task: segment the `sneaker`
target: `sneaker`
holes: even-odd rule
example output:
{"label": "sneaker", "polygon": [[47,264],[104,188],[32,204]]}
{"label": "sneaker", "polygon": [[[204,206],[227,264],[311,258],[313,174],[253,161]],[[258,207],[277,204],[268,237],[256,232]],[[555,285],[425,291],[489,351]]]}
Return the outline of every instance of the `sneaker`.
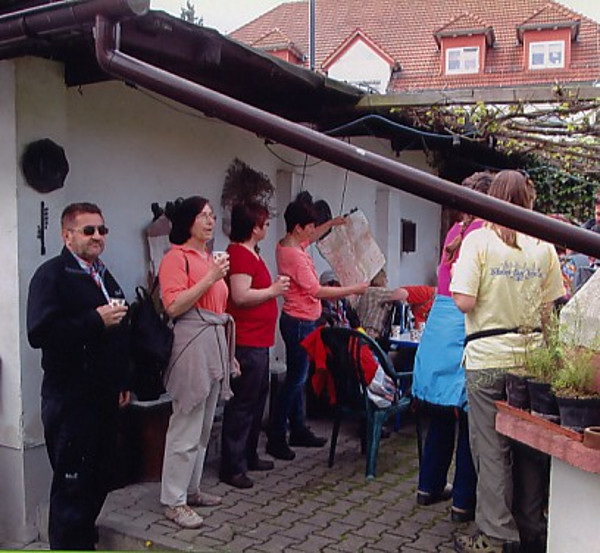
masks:
{"label": "sneaker", "polygon": [[452,496],[453,489],[451,484],[447,484],[440,493],[436,494],[425,492],[418,490],[416,500],[418,505],[423,506],[428,506],[440,502],[449,500]]}
{"label": "sneaker", "polygon": [[323,447],[327,442],[328,439],[316,436],[308,427],[303,427],[297,430],[292,430],[290,434],[290,438],[289,442],[291,446],[302,447]]}
{"label": "sneaker", "polygon": [[271,460],[261,459],[257,457],[254,461],[248,463],[248,470],[253,471],[268,471],[274,469],[274,464]]}
{"label": "sneaker", "polygon": [[203,523],[203,518],[187,505],[179,505],[181,506],[167,507],[165,513],[166,518],[172,521],[182,528],[189,529],[195,529],[200,527]]}
{"label": "sneaker", "polygon": [[196,494],[188,495],[187,500],[188,505],[199,507],[210,507],[220,505],[222,502],[222,497],[214,495],[199,491]]}
{"label": "sneaker", "polygon": [[266,447],[266,452],[275,458],[290,461],[294,459],[296,455],[295,455],[294,451],[289,448],[285,441],[276,441],[268,440]]}
{"label": "sneaker", "polygon": [[248,489],[253,487],[254,483],[247,475],[243,473],[232,475],[221,475],[220,479],[225,483],[233,487],[241,489]]}
{"label": "sneaker", "polygon": [[472,536],[460,536],[455,539],[455,550],[459,553],[519,553],[520,549],[519,543],[507,541],[494,544],[486,534],[481,532]]}

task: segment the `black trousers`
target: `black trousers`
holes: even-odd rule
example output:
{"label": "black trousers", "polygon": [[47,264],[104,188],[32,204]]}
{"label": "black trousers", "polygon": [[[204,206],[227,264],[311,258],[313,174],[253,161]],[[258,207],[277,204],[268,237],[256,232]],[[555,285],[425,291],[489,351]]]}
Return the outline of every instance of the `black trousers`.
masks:
{"label": "black trousers", "polygon": [[95,522],[109,491],[111,475],[114,471],[114,465],[118,410],[118,396],[108,394],[102,397],[74,398],[42,398],[42,415],[47,451],[53,471],[50,500],[49,525],[49,540],[51,549],[70,550],[95,550]]}
{"label": "black trousers", "polygon": [[261,348],[241,346],[236,346],[236,356],[241,366],[241,376],[232,380],[231,385],[234,396],[225,404],[222,431],[221,475],[229,476],[247,472],[249,464],[253,464],[258,459],[257,448],[261,427],[263,414],[269,388],[269,348]]}

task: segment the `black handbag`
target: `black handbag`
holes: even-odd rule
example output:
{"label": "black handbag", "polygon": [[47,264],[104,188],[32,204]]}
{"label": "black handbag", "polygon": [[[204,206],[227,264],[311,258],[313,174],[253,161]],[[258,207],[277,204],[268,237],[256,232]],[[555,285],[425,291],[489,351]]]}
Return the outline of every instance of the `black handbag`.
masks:
{"label": "black handbag", "polygon": [[158,399],[160,395],[164,393],[163,374],[169,362],[173,341],[173,330],[169,323],[166,314],[160,313],[157,309],[153,298],[158,286],[157,278],[150,292],[144,286],[138,286],[135,290],[136,298],[129,308],[132,358],[133,362],[132,390],[139,400],[145,401]]}

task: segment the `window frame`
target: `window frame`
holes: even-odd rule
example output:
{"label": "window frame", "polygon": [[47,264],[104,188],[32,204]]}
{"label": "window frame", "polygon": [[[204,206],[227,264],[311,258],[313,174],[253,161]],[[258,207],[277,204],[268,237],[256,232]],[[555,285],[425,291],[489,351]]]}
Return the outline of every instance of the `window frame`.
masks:
{"label": "window frame", "polygon": [[[476,74],[480,73],[480,45],[469,45],[465,46],[450,47],[445,49],[445,75],[461,75]],[[465,62],[472,58],[465,58],[465,52],[470,51],[475,52],[475,57],[476,65],[475,70],[467,69],[465,67]],[[459,61],[460,65],[459,69],[450,69],[450,53],[460,51]]]}
{"label": "window frame", "polygon": [[[529,42],[528,69],[533,70],[564,69],[566,66],[566,58],[567,50],[565,41],[560,39],[554,39],[556,40],[532,41]],[[552,46],[560,45],[561,63],[560,65],[550,64],[549,60]],[[533,64],[534,48],[536,47],[543,47],[544,60],[543,64]]]}

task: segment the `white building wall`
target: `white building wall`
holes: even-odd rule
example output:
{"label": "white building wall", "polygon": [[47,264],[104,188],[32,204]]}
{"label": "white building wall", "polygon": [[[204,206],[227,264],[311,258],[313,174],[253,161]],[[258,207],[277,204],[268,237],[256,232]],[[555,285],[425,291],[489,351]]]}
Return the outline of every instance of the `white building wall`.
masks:
{"label": "white building wall", "polygon": [[[135,286],[145,282],[147,266],[143,230],[152,218],[149,205],[195,194],[206,195],[217,212],[225,172],[235,156],[269,176],[277,187],[276,206],[280,216],[261,248],[273,275],[275,242],[283,234],[282,214],[290,198],[303,188],[328,201],[335,215],[359,206],[371,221],[375,236],[386,237],[383,242],[391,284],[428,282],[436,267],[439,230],[439,207],[310,157],[279,145],[271,145],[272,154],[260,137],[116,81],[69,89],[64,86],[61,65],[31,58],[17,61],[17,77],[12,62],[0,62],[0,121],[3,131],[0,137],[0,189],[4,201],[0,203],[0,250],[4,265],[0,277],[3,293],[0,297],[4,315],[0,335],[0,469],[4,471],[0,523],[13,532],[18,527],[32,533],[39,505],[45,503],[49,488],[49,469],[42,443],[39,394],[41,377],[39,354],[28,346],[25,328],[25,313],[28,282],[39,264],[59,252],[61,247],[59,217],[64,205],[77,201],[93,201],[102,207],[110,232],[103,258],[117,278],[131,301]],[[71,167],[63,189],[47,194],[39,194],[25,183],[17,163],[26,143],[48,136],[64,147]],[[418,230],[417,253],[400,258],[397,222],[403,217],[416,221]],[[41,200],[49,206],[48,255],[41,257],[36,236]],[[390,157],[389,142],[374,140],[354,140],[356,144]],[[5,462],[8,452],[18,451],[20,477],[7,477]],[[219,250],[228,242],[219,227],[214,243]],[[319,273],[328,267],[314,248],[313,253]],[[419,163],[423,156],[412,152],[404,158],[412,164]],[[389,227],[377,215],[382,209],[388,213]],[[11,524],[15,516],[20,524]]]}
{"label": "white building wall", "polygon": [[391,70],[389,63],[385,60],[367,44],[363,40],[358,40],[346,50],[334,64],[329,67],[327,72],[329,77],[340,81],[344,81],[350,83],[360,86],[367,85],[373,90],[382,94],[386,92]]}

